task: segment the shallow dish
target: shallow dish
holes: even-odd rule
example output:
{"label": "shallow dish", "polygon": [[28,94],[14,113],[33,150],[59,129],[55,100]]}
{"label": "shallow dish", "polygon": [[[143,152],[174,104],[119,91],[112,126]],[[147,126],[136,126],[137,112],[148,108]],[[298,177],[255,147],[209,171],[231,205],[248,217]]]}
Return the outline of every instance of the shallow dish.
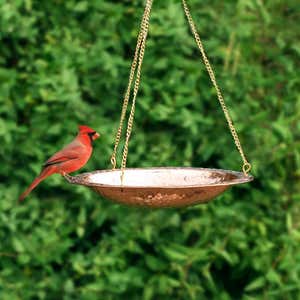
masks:
{"label": "shallow dish", "polygon": [[180,207],[202,203],[206,203],[225,191],[231,186],[249,182],[253,180],[253,176],[246,176],[240,172],[218,169],[178,167],[180,168],[168,167],[162,167],[158,168],[131,168],[125,169],[123,184],[121,184],[121,170],[101,170],[82,174],[75,176],[65,176],[70,183],[88,186],[92,188],[102,196],[116,202],[128,205],[150,207],[154,208],[165,207]]}

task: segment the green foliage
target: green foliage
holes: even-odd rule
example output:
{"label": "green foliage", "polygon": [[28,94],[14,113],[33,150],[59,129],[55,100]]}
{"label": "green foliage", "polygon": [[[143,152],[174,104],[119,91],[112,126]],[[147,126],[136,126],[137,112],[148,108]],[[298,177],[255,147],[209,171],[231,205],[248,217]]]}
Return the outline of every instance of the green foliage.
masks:
{"label": "green foliage", "polygon": [[[208,1],[188,0],[189,4],[244,146],[251,162],[256,180],[251,184],[234,188],[208,205],[179,209],[147,211],[113,204],[82,187],[70,186],[59,176],[53,176],[41,184],[21,206],[16,199],[38,172],[43,161],[74,137],[78,124],[86,124],[100,131],[103,137],[96,143],[94,155],[84,170],[108,168],[115,134],[144,1],[65,0],[44,1],[20,0],[10,1],[0,0],[0,158],[0,298],[4,300],[31,299],[146,299],[244,299],[298,299],[300,292],[300,183],[300,73],[299,14],[297,1],[266,0]],[[137,102],[136,117],[129,155],[129,166],[195,166],[240,169],[240,161],[216,98],[183,15],[179,0],[154,1],[150,32],[143,68],[142,84]]]}

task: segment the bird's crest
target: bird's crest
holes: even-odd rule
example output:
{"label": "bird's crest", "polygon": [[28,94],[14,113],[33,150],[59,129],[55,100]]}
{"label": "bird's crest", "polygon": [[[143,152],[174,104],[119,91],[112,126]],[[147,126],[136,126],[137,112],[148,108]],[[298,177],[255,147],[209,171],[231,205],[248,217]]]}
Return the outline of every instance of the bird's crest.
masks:
{"label": "bird's crest", "polygon": [[79,128],[79,132],[82,133],[91,133],[96,131],[94,130],[89,127],[85,125],[79,125],[78,128]]}

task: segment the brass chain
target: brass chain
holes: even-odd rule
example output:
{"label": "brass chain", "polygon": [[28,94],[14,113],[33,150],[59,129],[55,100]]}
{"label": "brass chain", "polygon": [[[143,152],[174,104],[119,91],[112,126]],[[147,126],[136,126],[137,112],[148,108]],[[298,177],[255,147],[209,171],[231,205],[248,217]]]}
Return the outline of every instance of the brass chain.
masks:
{"label": "brass chain", "polygon": [[[115,141],[114,149],[111,158],[112,169],[116,169],[117,159],[116,161],[117,152],[123,129],[123,125],[125,118],[129,101],[131,89],[139,57],[139,53],[141,49],[142,41],[144,39],[146,27],[147,29],[149,25],[149,17],[152,4],[152,0],[151,1],[147,0],[146,6],[143,15],[137,40],[137,43],[135,51],[133,60],[131,66],[128,84],[126,92],[124,96],[123,104],[121,114],[119,126],[116,134]],[[128,141],[127,143],[127,154],[128,152]],[[132,128],[132,123],[131,126]]]}
{"label": "brass chain", "polygon": [[189,9],[187,5],[186,0],[182,0],[183,8],[192,32],[196,41],[198,47],[202,56],[203,60],[211,81],[216,91],[217,95],[219,101],[226,119],[228,124],[236,146],[241,156],[243,163],[242,169],[245,175],[248,175],[251,169],[251,164],[247,160],[245,155],[237,133],[231,118],[220,89],[217,83],[214,72],[208,59],[201,40],[192,17]]}
{"label": "brass chain", "polygon": [[[140,83],[142,63],[144,56],[146,43],[149,27],[149,21],[153,0],[146,0],[146,4],[140,27],[140,31],[138,35],[136,49],[131,67],[127,89],[124,98],[119,127],[116,135],[114,148],[111,160],[113,169],[115,169],[117,163],[116,158],[118,147],[122,133],[123,127],[129,101],[132,85],[134,80],[132,104],[128,121],[125,141],[121,165],[121,181],[123,184],[124,172],[126,166],[128,151],[128,147],[133,125],[136,101],[136,99]],[[193,20],[189,9],[185,0],[182,0],[183,8],[192,32],[195,38],[198,47],[202,56],[203,60],[211,81],[216,91],[218,99],[228,124],[236,146],[240,154],[243,161],[243,165],[242,168],[245,175],[248,175],[251,169],[251,164],[247,161],[236,130],[234,126],[220,89],[216,81],[214,72],[207,57],[201,40]]]}
{"label": "brass chain", "polygon": [[150,14],[153,1],[154,0],[147,0],[146,5],[145,12],[145,16],[146,16],[144,21],[142,24],[142,41],[140,46],[140,50],[138,59],[138,63],[136,77],[134,85],[132,103],[131,109],[128,121],[127,127],[126,138],[123,153],[121,168],[122,173],[121,174],[121,182],[123,182],[124,175],[124,171],[126,167],[126,166],[128,151],[129,140],[131,135],[134,117],[136,100],[137,95],[140,83],[142,63],[143,61],[145,50],[147,35],[148,35],[149,25]]}

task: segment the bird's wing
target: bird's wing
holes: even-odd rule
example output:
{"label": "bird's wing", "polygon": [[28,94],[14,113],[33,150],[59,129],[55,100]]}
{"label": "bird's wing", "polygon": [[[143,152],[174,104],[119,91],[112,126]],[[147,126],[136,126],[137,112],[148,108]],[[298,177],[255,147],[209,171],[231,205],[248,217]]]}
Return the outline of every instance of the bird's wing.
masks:
{"label": "bird's wing", "polygon": [[59,164],[66,161],[78,159],[83,149],[82,145],[75,145],[71,143],[72,144],[70,144],[61,150],[56,153],[47,160],[43,165],[43,167],[48,167],[46,166],[52,165]]}

